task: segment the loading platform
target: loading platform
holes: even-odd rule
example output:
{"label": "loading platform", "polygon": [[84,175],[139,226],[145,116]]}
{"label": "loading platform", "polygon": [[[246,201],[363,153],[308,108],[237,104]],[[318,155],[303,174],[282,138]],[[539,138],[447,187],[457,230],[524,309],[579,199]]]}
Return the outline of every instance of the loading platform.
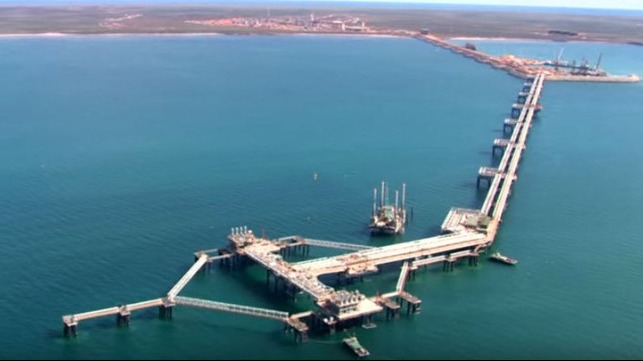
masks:
{"label": "loading platform", "polygon": [[[161,315],[171,317],[173,306],[196,307],[276,320],[283,323],[286,330],[293,330],[298,341],[306,340],[309,327],[303,319],[318,319],[332,331],[340,323],[369,317],[386,309],[387,318],[398,314],[403,302],[407,302],[407,313],[419,311],[421,300],[404,290],[409,277],[414,278],[417,268],[442,262],[444,271],[452,271],[455,263],[467,257],[471,266],[477,265],[479,254],[493,243],[514,182],[518,165],[526,145],[526,139],[538,104],[545,76],[540,73],[527,82],[519,97],[524,98],[524,104],[511,109],[520,109],[519,114],[505,121],[504,126],[511,125],[512,132],[509,139],[495,140],[493,146],[502,146],[504,152],[497,168],[483,167],[479,170],[478,187],[481,179],[487,179],[489,188],[481,209],[452,208],[443,222],[441,235],[379,247],[373,247],[357,244],[310,239],[299,236],[290,236],[271,240],[256,236],[245,227],[233,227],[228,238],[230,249],[208,249],[194,253],[195,262],[170,290],[162,297],[140,302],[63,316],[64,335],[76,335],[78,322],[95,318],[116,315],[118,325],[128,324],[131,312],[158,306]],[[251,261],[265,268],[268,287],[272,276],[276,290],[280,284],[291,293],[305,292],[315,301],[321,316],[312,311],[291,315],[286,312],[180,296],[180,292],[199,271],[215,262],[232,266],[246,262]],[[403,262],[395,291],[369,298],[357,291],[336,290],[320,281],[319,276],[331,274],[346,277],[354,277],[378,271],[380,265]],[[345,254],[291,263],[283,258],[294,251],[307,255],[310,246],[327,247],[351,251]]]}

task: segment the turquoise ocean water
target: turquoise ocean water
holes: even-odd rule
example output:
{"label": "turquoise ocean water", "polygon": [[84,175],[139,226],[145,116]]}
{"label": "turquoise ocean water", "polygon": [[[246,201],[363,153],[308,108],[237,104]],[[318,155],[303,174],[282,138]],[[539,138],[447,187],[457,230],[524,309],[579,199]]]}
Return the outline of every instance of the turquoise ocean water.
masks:
{"label": "turquoise ocean water", "polygon": [[[274,321],[178,307],[172,320],[158,320],[156,309],[133,314],[130,328],[117,328],[112,317],[80,323],[77,339],[63,339],[61,315],[163,296],[190,266],[194,250],[224,246],[230,227],[245,225],[270,237],[298,234],[311,238],[378,245],[435,235],[450,206],[479,207],[485,194],[474,187],[478,166],[494,164],[489,153],[523,81],[439,48],[412,39],[314,36],[122,36],[114,37],[10,38],[0,39],[0,66],[3,82],[0,92],[0,295],[3,326],[0,335],[0,358],[187,358],[350,359],[354,357],[338,343],[345,334],[318,336],[300,346]],[[546,83],[542,100],[544,107],[533,128],[495,248],[521,261],[513,268],[484,261],[476,268],[460,264],[453,273],[442,273],[440,265],[418,273],[407,289],[424,300],[422,314],[386,322],[381,314],[374,330],[353,330],[375,359],[422,358],[643,358],[643,285],[643,253],[639,248],[643,231],[642,84]],[[218,270],[198,275],[181,294],[288,311],[304,310],[311,303],[303,296],[292,302],[276,298],[265,289],[262,269],[252,267],[236,274]],[[371,239],[366,229],[373,188],[386,179],[395,190],[405,181],[414,216],[404,237]],[[643,75],[643,48],[623,45],[566,43],[563,57],[596,59],[602,51],[604,68],[613,73]],[[487,52],[553,58],[562,44],[524,41],[476,41]],[[367,294],[394,289],[397,275],[394,269],[354,284]],[[326,250],[312,250],[311,257],[329,254]]]}

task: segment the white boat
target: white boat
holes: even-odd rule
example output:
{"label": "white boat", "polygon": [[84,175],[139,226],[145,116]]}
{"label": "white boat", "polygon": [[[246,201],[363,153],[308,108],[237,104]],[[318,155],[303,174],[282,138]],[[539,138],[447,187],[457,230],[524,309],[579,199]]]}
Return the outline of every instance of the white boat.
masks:
{"label": "white boat", "polygon": [[491,254],[489,258],[506,264],[513,265],[517,264],[518,262],[517,260],[503,255],[499,252],[494,252],[496,253]]}

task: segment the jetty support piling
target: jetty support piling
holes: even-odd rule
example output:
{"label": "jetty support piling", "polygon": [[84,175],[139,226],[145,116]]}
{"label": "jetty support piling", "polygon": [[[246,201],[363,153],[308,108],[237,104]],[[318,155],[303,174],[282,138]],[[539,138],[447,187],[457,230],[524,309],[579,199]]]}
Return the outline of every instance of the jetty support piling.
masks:
{"label": "jetty support piling", "polygon": [[173,305],[160,305],[159,308],[159,317],[162,319],[172,319],[173,313]]}
{"label": "jetty support piling", "polygon": [[505,149],[509,146],[510,140],[508,139],[499,138],[494,140],[492,147],[492,156],[495,156],[497,150],[500,150],[500,153],[504,152]]}

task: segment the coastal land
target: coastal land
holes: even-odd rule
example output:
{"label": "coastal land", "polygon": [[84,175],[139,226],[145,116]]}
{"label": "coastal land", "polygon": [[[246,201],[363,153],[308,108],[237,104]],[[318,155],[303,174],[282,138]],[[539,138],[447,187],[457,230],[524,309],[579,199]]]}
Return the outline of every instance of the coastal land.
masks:
{"label": "coastal land", "polygon": [[167,5],[114,6],[0,6],[0,35],[37,34],[203,34],[207,33],[230,34],[335,33],[356,33],[409,36],[423,29],[440,38],[468,37],[477,38],[510,38],[562,41],[597,41],[643,45],[643,19],[640,15],[586,14],[514,11],[499,8],[486,10],[442,9],[377,8],[336,6],[308,6],[295,4],[288,6],[283,5],[209,6]]}
{"label": "coastal land", "polygon": [[0,7],[0,36],[108,35],[127,34],[275,34],[354,34],[374,36],[396,36],[413,37],[450,50],[509,73],[520,78],[529,79],[542,72],[549,80],[570,81],[637,82],[641,80],[636,74],[612,75],[598,68],[600,61],[593,67],[585,61],[579,64],[557,60],[549,61],[516,57],[512,55],[493,56],[480,51],[470,42],[463,46],[450,43],[449,39],[475,38],[532,39],[555,41],[599,41],[643,45],[643,16],[582,14],[547,12],[510,11],[491,8],[485,10],[381,9],[339,7],[335,8],[312,6],[303,7],[269,6],[34,6],[9,7]]}

